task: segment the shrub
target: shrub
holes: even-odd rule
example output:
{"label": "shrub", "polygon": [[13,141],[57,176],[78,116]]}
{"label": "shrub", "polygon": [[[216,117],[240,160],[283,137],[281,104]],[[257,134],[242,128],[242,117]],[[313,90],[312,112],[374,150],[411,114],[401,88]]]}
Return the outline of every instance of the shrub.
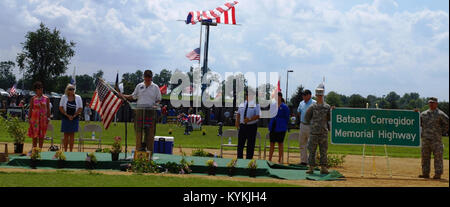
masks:
{"label": "shrub", "polygon": [[152,173],[159,172],[158,168],[154,161],[150,160],[148,160],[148,158],[142,156],[133,160],[132,164],[131,165],[131,170],[132,172],[141,173]]}
{"label": "shrub", "polygon": [[[345,159],[346,155],[336,154],[328,154],[327,157],[327,167],[342,167],[345,161]],[[320,163],[320,156],[316,156],[316,163]]]}
{"label": "shrub", "polygon": [[16,117],[12,117],[8,114],[6,119],[0,116],[0,126],[3,126],[9,134],[14,140],[14,143],[18,144],[22,144],[24,143],[27,132],[27,129],[20,124],[21,123],[19,119]]}
{"label": "shrub", "polygon": [[192,156],[205,157],[211,157],[211,154],[207,152],[200,148],[198,149],[196,149],[192,151]]}

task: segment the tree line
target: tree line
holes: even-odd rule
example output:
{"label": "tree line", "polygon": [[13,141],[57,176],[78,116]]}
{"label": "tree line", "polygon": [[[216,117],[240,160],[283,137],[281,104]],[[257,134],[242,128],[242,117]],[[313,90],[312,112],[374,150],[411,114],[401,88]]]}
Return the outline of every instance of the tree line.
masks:
{"label": "tree line", "polygon": [[[406,93],[401,96],[395,92],[393,90],[387,94],[380,97],[373,95],[369,95],[365,97],[359,94],[353,94],[349,96],[343,95],[345,94],[340,94],[334,91],[329,91],[325,97],[325,101],[330,105],[338,107],[367,108],[367,106],[370,108],[375,108],[377,107],[383,109],[400,109],[411,110],[418,109],[421,111],[428,109],[428,97],[420,97],[419,93],[416,92]],[[302,85],[297,87],[296,91],[289,101],[289,105],[292,107],[297,107],[302,100],[303,100],[301,95],[305,89]],[[438,108],[445,112],[449,116],[449,102],[438,101],[440,102]],[[314,94],[314,90],[311,90],[313,94]]]}

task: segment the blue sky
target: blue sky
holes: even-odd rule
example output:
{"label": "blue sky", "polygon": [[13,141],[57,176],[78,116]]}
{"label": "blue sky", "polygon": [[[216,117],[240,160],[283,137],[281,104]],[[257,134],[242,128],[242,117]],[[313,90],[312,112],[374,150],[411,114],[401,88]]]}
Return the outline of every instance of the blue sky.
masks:
{"label": "blue sky", "polygon": [[[289,95],[300,84],[312,90],[322,81],[324,75],[327,92],[332,91],[348,95],[356,93],[366,96],[371,94],[381,96],[394,90],[401,95],[408,92],[419,92],[422,97],[435,96],[442,100],[449,100],[449,1],[439,0],[426,1],[418,0],[342,0],[302,1],[280,0],[241,0],[237,6],[237,21],[241,26],[221,26],[211,28],[209,67],[220,73],[231,72],[279,72],[281,76],[281,85],[284,92],[287,68],[295,71],[289,75]],[[194,1],[160,0],[123,0],[111,2],[95,1],[1,0],[0,5],[0,60],[14,60],[21,47],[26,32],[36,30],[42,20],[50,28],[58,28],[64,37],[77,43],[75,56],[72,60],[67,73],[71,74],[75,65],[79,74],[91,74],[100,69],[104,70],[106,80],[113,81],[118,70],[121,74],[149,68],[158,73],[162,68],[186,71],[193,64],[184,55],[199,45],[199,25],[186,25],[175,20],[186,18],[188,12],[194,10],[209,10],[223,4],[223,0]]]}

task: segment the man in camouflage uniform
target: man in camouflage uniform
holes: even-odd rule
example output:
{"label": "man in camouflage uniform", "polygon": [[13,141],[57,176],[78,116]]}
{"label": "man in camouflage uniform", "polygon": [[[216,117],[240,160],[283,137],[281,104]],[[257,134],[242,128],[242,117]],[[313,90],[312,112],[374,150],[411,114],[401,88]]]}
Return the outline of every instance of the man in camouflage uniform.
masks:
{"label": "man in camouflage uniform", "polygon": [[430,171],[430,167],[431,153],[433,153],[434,158],[434,162],[435,174],[433,179],[440,179],[443,172],[443,151],[442,134],[448,131],[449,127],[449,119],[447,115],[443,112],[437,108],[438,104],[437,98],[432,97],[428,99],[429,109],[421,113],[420,116],[422,130],[421,134],[422,144],[421,150],[422,166],[422,175],[419,175],[420,178],[429,178]]}
{"label": "man in camouflage uniform", "polygon": [[321,83],[316,89],[315,93],[317,102],[311,105],[307,110],[305,116],[305,122],[310,125],[310,137],[307,144],[307,148],[309,152],[308,160],[309,170],[305,173],[313,174],[314,172],[316,152],[317,146],[319,146],[320,158],[321,174],[328,174],[327,163],[328,136],[328,131],[327,124],[330,119],[330,113],[331,107],[324,102],[324,87]]}

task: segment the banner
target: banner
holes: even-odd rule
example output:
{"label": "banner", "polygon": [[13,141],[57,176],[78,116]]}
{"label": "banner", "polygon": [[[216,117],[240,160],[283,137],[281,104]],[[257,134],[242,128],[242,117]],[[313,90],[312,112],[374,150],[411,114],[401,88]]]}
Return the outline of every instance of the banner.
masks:
{"label": "banner", "polygon": [[412,147],[420,147],[420,117],[418,112],[403,110],[364,109],[346,108],[337,108],[331,111],[331,144],[376,145],[405,146]]}

